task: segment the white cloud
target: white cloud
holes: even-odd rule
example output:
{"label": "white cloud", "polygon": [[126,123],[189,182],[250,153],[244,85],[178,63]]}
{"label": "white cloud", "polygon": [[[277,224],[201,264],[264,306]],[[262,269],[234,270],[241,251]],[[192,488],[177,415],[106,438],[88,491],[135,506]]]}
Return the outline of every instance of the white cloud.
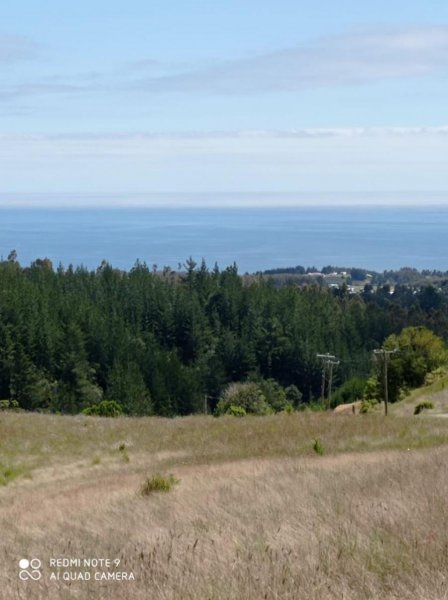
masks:
{"label": "white cloud", "polygon": [[36,57],[40,46],[25,36],[15,35],[0,34],[0,65],[7,65],[15,63],[19,61],[31,59]]}
{"label": "white cloud", "polygon": [[43,142],[94,143],[98,142],[113,143],[127,142],[174,141],[185,142],[197,140],[260,139],[270,140],[283,139],[296,139],[301,140],[327,138],[394,137],[439,136],[448,136],[448,125],[435,126],[409,127],[404,126],[386,127],[345,127],[323,128],[303,128],[283,130],[255,130],[217,131],[196,131],[177,133],[147,132],[117,132],[105,133],[89,132],[71,133],[14,135],[0,134],[0,142],[36,143]]}
{"label": "white cloud", "polygon": [[[123,65],[112,65],[110,72],[74,73],[56,74],[41,81],[23,81],[18,84],[0,85],[0,101],[37,95],[106,93],[110,94],[127,92],[142,93],[208,93],[222,95],[238,95],[262,93],[291,92],[316,88],[363,84],[383,80],[425,76],[432,74],[448,72],[448,25],[444,26],[419,27],[396,30],[373,30],[347,33],[325,37],[289,48],[249,58],[228,61],[214,62],[208,66],[193,66],[181,63],[165,63],[150,59],[144,59]],[[33,57],[37,51],[36,45],[26,38],[15,36],[0,36],[0,64]]]}
{"label": "white cloud", "polygon": [[239,94],[263,92],[293,91],[328,86],[352,85],[387,79],[426,75],[442,69],[448,69],[448,26],[415,28],[395,31],[369,31],[361,33],[349,33],[323,38],[314,42],[248,59],[231,61],[211,68],[187,72],[177,75],[143,79],[134,83],[132,88],[157,92],[192,92],[196,91],[227,94]]}

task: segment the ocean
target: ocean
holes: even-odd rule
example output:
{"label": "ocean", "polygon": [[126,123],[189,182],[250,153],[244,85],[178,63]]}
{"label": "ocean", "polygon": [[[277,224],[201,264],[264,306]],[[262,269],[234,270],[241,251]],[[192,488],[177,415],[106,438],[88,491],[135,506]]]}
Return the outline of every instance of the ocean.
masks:
{"label": "ocean", "polygon": [[94,270],[104,258],[117,268],[130,269],[138,258],[151,266],[176,268],[190,256],[199,262],[203,257],[211,268],[217,262],[221,269],[236,262],[241,273],[298,265],[320,268],[328,264],[348,267],[355,266],[380,271],[408,266],[423,269],[448,270],[448,207],[399,207],[330,207],[213,209],[199,208],[164,209],[120,208],[104,209],[0,208],[0,255],[5,259],[12,248],[16,250],[20,264],[26,265],[37,258],[49,257],[55,265],[83,265]]}

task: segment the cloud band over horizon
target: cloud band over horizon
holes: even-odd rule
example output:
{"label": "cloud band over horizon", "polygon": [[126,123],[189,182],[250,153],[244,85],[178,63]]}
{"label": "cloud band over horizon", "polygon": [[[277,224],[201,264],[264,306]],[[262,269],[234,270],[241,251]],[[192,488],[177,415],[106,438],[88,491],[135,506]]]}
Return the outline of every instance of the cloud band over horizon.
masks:
{"label": "cloud band over horizon", "polygon": [[448,126],[419,128],[316,128],[271,132],[266,131],[206,132],[183,134],[141,133],[103,134],[90,133],[47,135],[0,136],[0,159],[5,168],[2,191],[19,192],[73,192],[109,193],[146,192],[204,193],[213,191],[233,193],[268,192],[353,192],[363,190],[374,193],[384,193],[389,191],[446,192],[446,160],[448,141]]}
{"label": "cloud band over horizon", "polygon": [[[232,49],[230,39],[222,55],[212,53],[202,12],[192,26],[206,36],[198,39],[199,51],[189,55],[182,39],[162,35],[156,44],[149,35],[135,51],[129,32],[114,46],[107,35],[99,44],[94,26],[84,48],[80,28],[66,47],[63,33],[53,44],[30,31],[0,35],[0,192],[73,193],[83,190],[93,193],[161,192],[202,193],[210,191],[234,193],[269,192],[349,193],[359,190],[382,194],[389,191],[440,192],[447,190],[448,127],[445,118],[448,95],[448,25],[443,22],[365,26],[355,22],[338,30],[328,20],[319,31],[308,34],[305,25],[287,38],[264,44],[262,31],[249,50]],[[168,25],[172,22],[171,12],[159,7]],[[270,31],[270,20],[264,20],[264,35]],[[105,27],[100,10],[96,27]],[[175,49],[167,48],[171,39]]]}

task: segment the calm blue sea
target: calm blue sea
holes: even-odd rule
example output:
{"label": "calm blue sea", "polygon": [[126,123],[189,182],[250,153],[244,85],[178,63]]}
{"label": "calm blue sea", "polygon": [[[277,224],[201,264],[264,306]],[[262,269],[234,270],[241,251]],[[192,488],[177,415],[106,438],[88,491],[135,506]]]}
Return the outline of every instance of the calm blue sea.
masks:
{"label": "calm blue sea", "polygon": [[176,268],[190,256],[197,260],[204,257],[210,266],[217,262],[221,268],[236,261],[241,272],[252,272],[269,268],[300,265],[320,267],[330,264],[340,266],[357,266],[379,271],[404,266],[448,270],[448,208],[433,207],[365,208],[317,208],[173,209],[88,209],[84,210],[9,208],[0,208],[0,253],[5,259],[11,249],[16,249],[22,266],[39,257],[48,257],[56,264],[84,265],[93,269],[104,259],[123,269],[131,268],[137,258],[148,264]]}

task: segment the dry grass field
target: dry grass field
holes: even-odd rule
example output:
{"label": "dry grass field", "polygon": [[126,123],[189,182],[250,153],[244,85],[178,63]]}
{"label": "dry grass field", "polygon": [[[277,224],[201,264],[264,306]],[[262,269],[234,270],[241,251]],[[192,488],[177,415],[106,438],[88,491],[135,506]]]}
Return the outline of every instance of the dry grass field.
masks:
{"label": "dry grass field", "polygon": [[[448,597],[448,420],[427,417],[367,415],[345,416],[304,412],[290,415],[236,418],[190,417],[177,419],[68,417],[19,413],[0,413],[0,597],[4,599],[178,600],[251,599],[440,600]],[[106,569],[50,567],[50,558],[115,558],[120,564]],[[172,474],[178,481],[169,492],[140,493],[144,479],[157,473]],[[41,580],[19,580],[19,559],[35,557],[42,561]],[[94,580],[95,573],[133,572],[134,581]],[[63,581],[65,571],[72,577],[88,571],[91,580]],[[316,440],[323,453],[315,452]]]}

